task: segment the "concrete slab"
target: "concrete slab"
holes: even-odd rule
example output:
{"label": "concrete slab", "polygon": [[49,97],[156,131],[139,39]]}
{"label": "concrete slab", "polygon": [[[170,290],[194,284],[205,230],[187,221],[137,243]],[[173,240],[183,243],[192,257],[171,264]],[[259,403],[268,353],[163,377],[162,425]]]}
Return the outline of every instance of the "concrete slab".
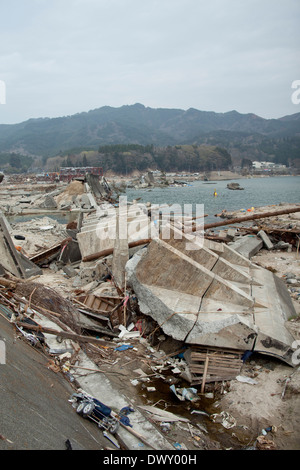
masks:
{"label": "concrete slab", "polygon": [[15,276],[21,278],[28,278],[34,275],[38,275],[42,274],[42,270],[16,249],[12,239],[8,230],[8,225],[5,217],[0,215],[0,264],[2,268]]}
{"label": "concrete slab", "polygon": [[261,238],[265,247],[269,250],[273,249],[274,246],[267,234],[262,230],[260,230],[257,235]]}
{"label": "concrete slab", "polygon": [[248,315],[243,312],[236,314],[221,312],[223,313],[214,312],[213,316],[206,312],[198,315],[197,321],[186,339],[186,343],[217,347],[218,348],[227,348],[245,351],[253,349],[257,333],[257,329],[253,322],[253,316],[250,312]]}
{"label": "concrete slab", "polygon": [[[126,266],[128,284],[132,287],[137,296],[141,311],[153,318],[167,335],[190,344],[246,350],[257,350],[276,355],[290,364],[291,348],[294,339],[286,330],[284,322],[288,315],[294,313],[287,290],[272,273],[256,266],[248,259],[225,244],[206,243],[197,250],[188,250],[185,236],[175,240],[174,235],[168,240],[154,239],[147,248],[139,251],[128,262]],[[285,316],[281,315],[284,308],[286,312]]]}
{"label": "concrete slab", "polygon": [[112,271],[113,277],[118,287],[122,289],[125,287],[125,267],[129,257],[128,239],[120,236],[120,220],[118,216],[116,219],[116,237],[114,243],[114,248],[112,264]]}
{"label": "concrete slab", "polygon": [[143,213],[143,208],[137,204],[123,208],[119,213],[117,208],[107,205],[99,206],[96,213],[92,217],[88,216],[83,219],[81,230],[77,235],[77,239],[82,257],[85,257],[104,250],[113,248],[116,240],[116,227],[117,213],[126,221],[122,228],[123,232],[122,239],[128,238],[128,243],[144,239],[148,239],[155,230],[154,222],[151,222],[147,214]]}
{"label": "concrete slab", "polygon": [[290,297],[284,283],[275,275],[269,271],[261,268],[256,270],[256,278],[261,282],[263,287],[257,286],[253,286],[252,291],[254,297],[266,307],[262,308],[255,308],[254,313],[255,323],[258,328],[258,333],[255,346],[255,351],[280,358],[289,364],[293,366],[292,356],[294,351],[292,348],[294,338],[284,325],[291,317],[295,317],[296,313]]}
{"label": "concrete slab", "polygon": [[245,257],[249,259],[257,253],[263,246],[263,241],[255,236],[251,235],[246,235],[235,241],[231,246],[232,250],[233,249]]}

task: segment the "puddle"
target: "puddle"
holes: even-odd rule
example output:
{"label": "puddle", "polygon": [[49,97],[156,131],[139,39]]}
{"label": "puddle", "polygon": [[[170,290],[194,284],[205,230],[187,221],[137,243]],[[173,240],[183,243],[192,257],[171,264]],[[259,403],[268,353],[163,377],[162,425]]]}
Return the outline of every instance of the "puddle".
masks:
{"label": "puddle", "polygon": [[[218,443],[221,449],[227,449],[238,450],[247,448],[251,448],[256,438],[252,436],[251,430],[238,426],[227,429],[221,423],[212,421],[211,415],[220,414],[222,410],[217,406],[219,397],[209,398],[203,395],[196,401],[191,401],[187,400],[183,401],[179,400],[170,388],[170,384],[159,378],[156,378],[148,382],[143,382],[136,386],[137,393],[144,405],[150,405],[172,413],[178,416],[188,419],[194,428],[207,431],[204,436],[212,442]],[[191,388],[190,384],[181,380],[179,384],[176,384],[175,388]],[[197,389],[199,397],[201,389]],[[156,390],[148,391],[152,388]]]}

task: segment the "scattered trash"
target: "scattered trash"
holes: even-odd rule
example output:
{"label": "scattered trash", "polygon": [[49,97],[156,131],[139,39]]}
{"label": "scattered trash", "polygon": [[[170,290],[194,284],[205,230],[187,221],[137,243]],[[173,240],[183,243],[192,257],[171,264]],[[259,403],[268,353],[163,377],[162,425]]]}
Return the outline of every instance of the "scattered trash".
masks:
{"label": "scattered trash", "polygon": [[116,448],[120,449],[120,446],[118,442],[114,437],[113,435],[106,431],[103,431],[103,436],[107,438]]}
{"label": "scattered trash", "polygon": [[74,393],[69,401],[72,402],[72,406],[75,408],[77,413],[84,418],[88,418],[93,421],[97,423],[98,427],[110,432],[111,434],[115,434],[119,428],[119,421],[115,418],[111,416],[111,408],[105,405],[97,399],[86,394],[80,393]]}
{"label": "scattered trash", "polygon": [[116,351],[125,351],[129,349],[131,349],[134,347],[131,345],[124,345],[126,344],[122,345],[114,349]]}
{"label": "scattered trash", "polygon": [[1,434],[0,435],[0,440],[6,441],[7,442],[11,444],[13,444],[13,442]]}
{"label": "scattered trash", "polygon": [[176,389],[174,385],[170,385],[170,389],[176,396],[180,401],[184,401],[187,400],[193,402],[200,400],[197,389],[193,388],[178,388]]}
{"label": "scattered trash", "polygon": [[236,419],[227,412],[225,411],[223,411],[219,414],[212,414],[211,417],[212,421],[216,423],[222,424],[223,427],[227,429],[230,429],[236,426]]}
{"label": "scattered trash", "polygon": [[236,378],[236,380],[243,383],[247,383],[251,385],[256,385],[259,383],[253,379],[249,377],[238,375]]}
{"label": "scattered trash", "polygon": [[139,380],[135,379],[131,379],[130,381],[132,385],[136,386],[140,383]]}
{"label": "scattered trash", "polygon": [[166,422],[161,422],[160,425],[161,430],[166,433],[170,431],[171,425],[170,427],[170,423]]}
{"label": "scattered trash", "polygon": [[176,443],[173,444],[174,446],[177,450],[181,450],[182,449],[182,445],[181,444],[176,442]]}
{"label": "scattered trash", "polygon": [[257,437],[256,446],[257,449],[260,450],[277,450],[277,447],[273,441],[269,439],[262,435]]}
{"label": "scattered trash", "polygon": [[119,413],[120,418],[120,422],[126,426],[128,426],[132,427],[131,423],[130,425],[130,420],[128,416],[130,412],[131,413],[134,412],[134,409],[128,406],[123,408],[122,408]]}
{"label": "scattered trash", "polygon": [[203,415],[209,417],[210,415],[206,412],[198,410],[193,410],[192,409],[191,414],[196,414]]}
{"label": "scattered trash", "polygon": [[[18,227],[19,235],[8,230],[7,220],[1,216],[1,244],[5,248],[1,264],[1,314],[11,322],[18,338],[29,342],[30,346],[41,347],[49,359],[46,367],[55,373],[62,373],[77,388],[78,368],[82,374],[108,373],[121,375],[124,362],[139,377],[127,379],[135,387],[143,382],[141,389],[156,398],[159,387],[145,385],[153,380],[163,380],[175,397],[183,403],[215,398],[220,387],[226,388],[225,382],[233,380],[255,386],[258,381],[240,374],[242,365],[255,350],[255,345],[259,343],[260,325],[252,329],[250,321],[244,319],[252,310],[265,308],[262,290],[270,275],[252,264],[241,252],[246,247],[250,253],[250,239],[255,249],[280,250],[296,249],[297,228],[281,231],[270,226],[229,229],[214,239],[209,231],[214,224],[206,224],[202,259],[197,259],[198,252],[194,253],[195,260],[182,249],[182,243],[172,238],[166,251],[166,243],[154,242],[146,236],[127,244],[130,255],[125,286],[119,282],[114,259],[118,245],[101,250],[93,245],[94,228],[102,220],[110,220],[110,210],[118,206],[106,190],[104,199],[80,183],[48,197],[38,201],[39,207],[55,203],[58,210],[74,209],[76,204],[80,205],[78,221],[62,230],[48,217],[31,224],[36,252],[31,253],[30,232]],[[78,414],[95,422],[103,431],[103,435],[119,450],[120,445],[115,436],[121,424],[133,432],[130,415],[135,410],[129,406],[123,408],[117,413],[94,397],[81,393],[73,395],[71,401]],[[181,422],[189,424],[189,420],[154,406],[141,407],[150,421],[157,422],[162,433],[170,433]],[[190,414],[207,417],[229,430],[237,425],[236,418],[224,411],[213,414],[194,409]],[[263,428],[255,447],[268,450],[277,447],[266,435],[276,432],[274,425]],[[82,343],[86,354],[96,361],[95,367],[81,367],[78,356]],[[197,319],[216,316],[218,329],[207,329],[203,332]],[[44,269],[53,273],[53,289],[43,284],[41,277],[36,283],[33,279],[42,275]],[[189,426],[190,437],[199,444],[207,429],[198,422],[199,435]],[[241,211],[255,213],[244,218],[238,217],[240,223],[261,218],[253,207]],[[292,273],[287,273],[284,281],[292,289],[300,280]],[[280,291],[279,300],[285,299],[287,293],[272,276],[271,285]],[[56,288],[60,288],[62,274],[66,282],[65,295],[57,295]],[[142,260],[147,258],[149,263],[144,270],[135,263],[138,257]],[[151,204],[142,219],[148,231]],[[193,290],[194,282],[197,289],[203,287],[203,302]],[[143,447],[150,444],[137,433],[136,437],[141,441],[136,446]],[[248,284],[255,292],[255,299],[246,293]],[[185,449],[185,444],[176,442],[172,445],[179,450]],[[173,340],[177,347],[164,349],[167,342]],[[87,251],[91,257],[83,260],[81,249]],[[72,450],[72,442],[68,439],[65,443],[67,449]],[[184,270],[172,260],[184,261]],[[192,387],[180,387],[182,379]],[[289,382],[287,378],[282,395],[283,399]],[[209,306],[207,311],[199,311],[199,306]],[[13,238],[20,241],[17,248],[12,242]],[[146,345],[146,353],[140,353],[141,347]],[[235,244],[240,238],[242,242],[239,249]],[[132,349],[130,354],[115,354]],[[169,273],[176,264],[175,275]],[[226,307],[228,294],[231,308]],[[261,278],[253,279],[259,270]],[[98,184],[91,182],[97,193]],[[231,224],[228,212],[226,224]],[[78,189],[81,194],[70,194]],[[191,306],[191,311],[186,311],[186,305]],[[150,255],[160,253],[162,258]],[[159,224],[156,220],[155,227],[159,230]],[[245,337],[248,342],[245,350]],[[216,339],[216,345],[210,345]]]}
{"label": "scattered trash", "polygon": [[167,411],[168,410],[163,410],[155,406],[145,405],[143,406],[139,406],[139,408],[145,411],[151,415],[151,417],[154,421],[163,422],[176,422],[180,421],[185,422],[189,422],[189,419],[179,416]]}

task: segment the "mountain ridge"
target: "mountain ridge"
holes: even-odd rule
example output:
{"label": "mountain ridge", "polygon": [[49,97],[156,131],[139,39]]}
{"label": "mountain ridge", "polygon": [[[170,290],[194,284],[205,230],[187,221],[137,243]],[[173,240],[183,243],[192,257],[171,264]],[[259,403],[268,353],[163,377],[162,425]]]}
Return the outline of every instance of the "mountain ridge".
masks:
{"label": "mountain ridge", "polygon": [[[211,111],[202,111],[195,108],[184,110],[176,108],[153,108],[137,103],[133,105],[124,105],[120,107],[105,106],[67,116],[55,117],[34,118],[15,124],[0,124],[0,152],[17,152],[30,155],[50,157],[72,148],[81,147],[97,148],[102,145],[119,144],[133,144],[146,145],[150,144],[160,147],[185,144],[203,144],[212,138],[218,145],[218,135],[222,133],[222,145],[227,149],[231,149],[231,143],[241,137],[241,145],[252,140],[252,144],[258,146],[263,142],[278,142],[282,139],[291,139],[296,147],[300,138],[300,113],[277,118],[265,119],[253,113],[242,114],[235,110],[222,113]],[[271,155],[275,153],[270,149]]]}

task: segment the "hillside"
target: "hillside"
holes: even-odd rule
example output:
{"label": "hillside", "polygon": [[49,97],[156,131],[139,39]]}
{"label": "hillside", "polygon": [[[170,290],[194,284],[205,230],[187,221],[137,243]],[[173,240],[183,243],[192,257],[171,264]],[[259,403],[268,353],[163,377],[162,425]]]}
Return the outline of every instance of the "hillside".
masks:
{"label": "hillside", "polygon": [[143,146],[135,144],[117,144],[119,145],[100,146],[98,151],[94,150],[68,153],[68,155],[52,157],[48,158],[45,168],[48,171],[58,171],[60,167],[81,166],[101,166],[105,173],[112,171],[113,173],[126,175],[132,173],[137,170],[143,172],[149,169],[165,172],[175,171],[204,172],[215,170],[228,170],[232,165],[232,160],[230,154],[223,148],[210,145],[181,145],[162,147],[155,147],[152,145]]}
{"label": "hillside", "polygon": [[265,119],[253,114],[241,114],[235,111],[220,113],[201,111],[192,108],[186,111],[178,109],[154,109],[138,104],[116,108],[106,106],[93,110],[65,117],[32,119],[18,124],[10,125],[0,125],[0,153],[9,153],[14,152],[26,155],[49,157],[57,155],[74,148],[98,150],[99,146],[115,144],[126,144],[153,145],[157,147],[163,147],[188,144],[200,145],[205,144],[222,147],[232,154],[235,163],[244,158],[263,160],[268,159],[283,163],[300,158],[300,113],[278,119]]}

